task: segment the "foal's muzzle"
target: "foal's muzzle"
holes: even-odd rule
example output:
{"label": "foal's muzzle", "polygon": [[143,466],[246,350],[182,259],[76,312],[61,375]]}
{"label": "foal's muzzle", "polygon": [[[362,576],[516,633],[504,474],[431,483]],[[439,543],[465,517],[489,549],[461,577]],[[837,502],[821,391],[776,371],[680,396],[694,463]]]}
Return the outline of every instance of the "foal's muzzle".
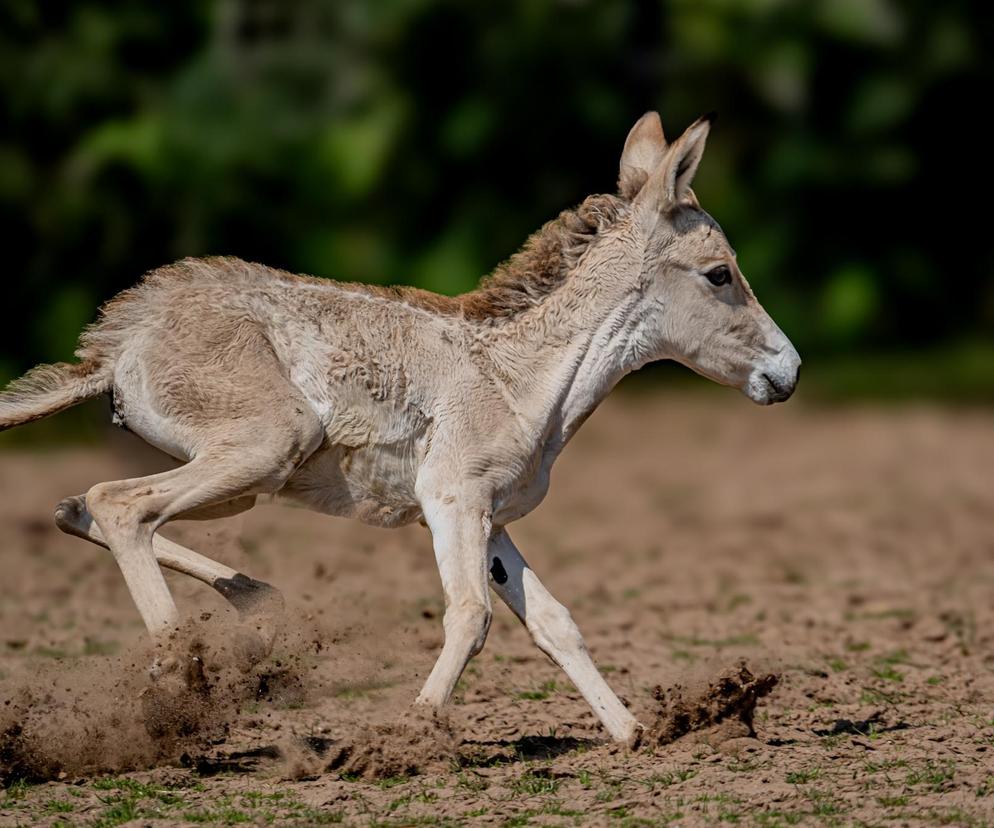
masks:
{"label": "foal's muzzle", "polygon": [[766,405],[786,401],[793,393],[799,380],[801,360],[796,350],[788,343],[777,355],[752,371],[743,390],[749,398],[758,404]]}

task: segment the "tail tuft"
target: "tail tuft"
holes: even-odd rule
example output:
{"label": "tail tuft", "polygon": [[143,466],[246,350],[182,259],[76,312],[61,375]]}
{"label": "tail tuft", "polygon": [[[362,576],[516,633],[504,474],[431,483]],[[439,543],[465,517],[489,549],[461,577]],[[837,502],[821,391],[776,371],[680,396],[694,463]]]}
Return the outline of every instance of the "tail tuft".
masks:
{"label": "tail tuft", "polygon": [[8,385],[0,394],[0,431],[40,419],[97,396],[110,389],[112,382],[110,374],[94,361],[85,361],[81,363],[59,363],[48,365],[39,365]]}

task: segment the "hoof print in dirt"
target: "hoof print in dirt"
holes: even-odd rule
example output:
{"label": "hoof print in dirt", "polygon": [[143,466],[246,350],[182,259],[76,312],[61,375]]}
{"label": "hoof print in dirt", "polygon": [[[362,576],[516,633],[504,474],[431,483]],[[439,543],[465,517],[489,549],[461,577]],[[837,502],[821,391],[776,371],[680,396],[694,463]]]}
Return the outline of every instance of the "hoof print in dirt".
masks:
{"label": "hoof print in dirt", "polygon": [[780,679],[776,674],[754,675],[743,661],[734,667],[724,670],[717,676],[695,687],[674,686],[667,689],[657,686],[652,693],[659,706],[656,718],[643,739],[643,746],[656,747],[669,744],[682,737],[692,733],[700,740],[716,746],[732,739],[755,736],[753,721],[757,701],[772,691]]}
{"label": "hoof print in dirt", "polygon": [[349,737],[330,745],[326,760],[326,769],[347,777],[374,779],[417,775],[433,770],[448,769],[457,758],[458,741],[447,719],[438,713],[411,712],[399,721],[388,724],[361,727]]}

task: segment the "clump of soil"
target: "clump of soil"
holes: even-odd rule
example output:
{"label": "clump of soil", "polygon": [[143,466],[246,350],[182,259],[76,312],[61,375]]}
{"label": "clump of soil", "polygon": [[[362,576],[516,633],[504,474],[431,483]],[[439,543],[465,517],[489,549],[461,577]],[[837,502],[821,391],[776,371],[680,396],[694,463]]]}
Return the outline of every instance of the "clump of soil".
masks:
{"label": "clump of soil", "polygon": [[367,779],[379,779],[403,776],[412,776],[435,770],[446,770],[458,757],[457,751],[459,742],[447,717],[438,711],[414,709],[408,711],[398,720],[392,723],[362,727],[353,734],[332,745],[326,758],[326,769],[345,775]]}
{"label": "clump of soil", "polygon": [[690,733],[715,746],[730,739],[755,736],[753,722],[756,705],[761,698],[769,694],[779,681],[779,676],[772,673],[755,676],[742,660],[733,667],[727,668],[711,679],[688,687],[678,685],[668,688],[655,686],[653,696],[660,706],[655,718],[642,743],[653,748],[668,744]]}

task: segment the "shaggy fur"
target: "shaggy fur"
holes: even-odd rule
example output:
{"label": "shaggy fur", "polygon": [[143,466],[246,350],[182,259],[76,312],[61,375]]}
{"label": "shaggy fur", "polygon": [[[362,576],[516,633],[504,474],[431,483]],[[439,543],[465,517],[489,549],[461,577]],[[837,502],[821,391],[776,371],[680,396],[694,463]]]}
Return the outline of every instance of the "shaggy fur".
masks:
{"label": "shaggy fur", "polygon": [[479,288],[458,298],[460,309],[467,318],[479,320],[512,316],[538,303],[563,283],[576,266],[584,253],[600,234],[620,219],[628,209],[628,202],[610,194],[589,196],[577,209],[565,211],[530,237],[522,249],[482,281]]}

